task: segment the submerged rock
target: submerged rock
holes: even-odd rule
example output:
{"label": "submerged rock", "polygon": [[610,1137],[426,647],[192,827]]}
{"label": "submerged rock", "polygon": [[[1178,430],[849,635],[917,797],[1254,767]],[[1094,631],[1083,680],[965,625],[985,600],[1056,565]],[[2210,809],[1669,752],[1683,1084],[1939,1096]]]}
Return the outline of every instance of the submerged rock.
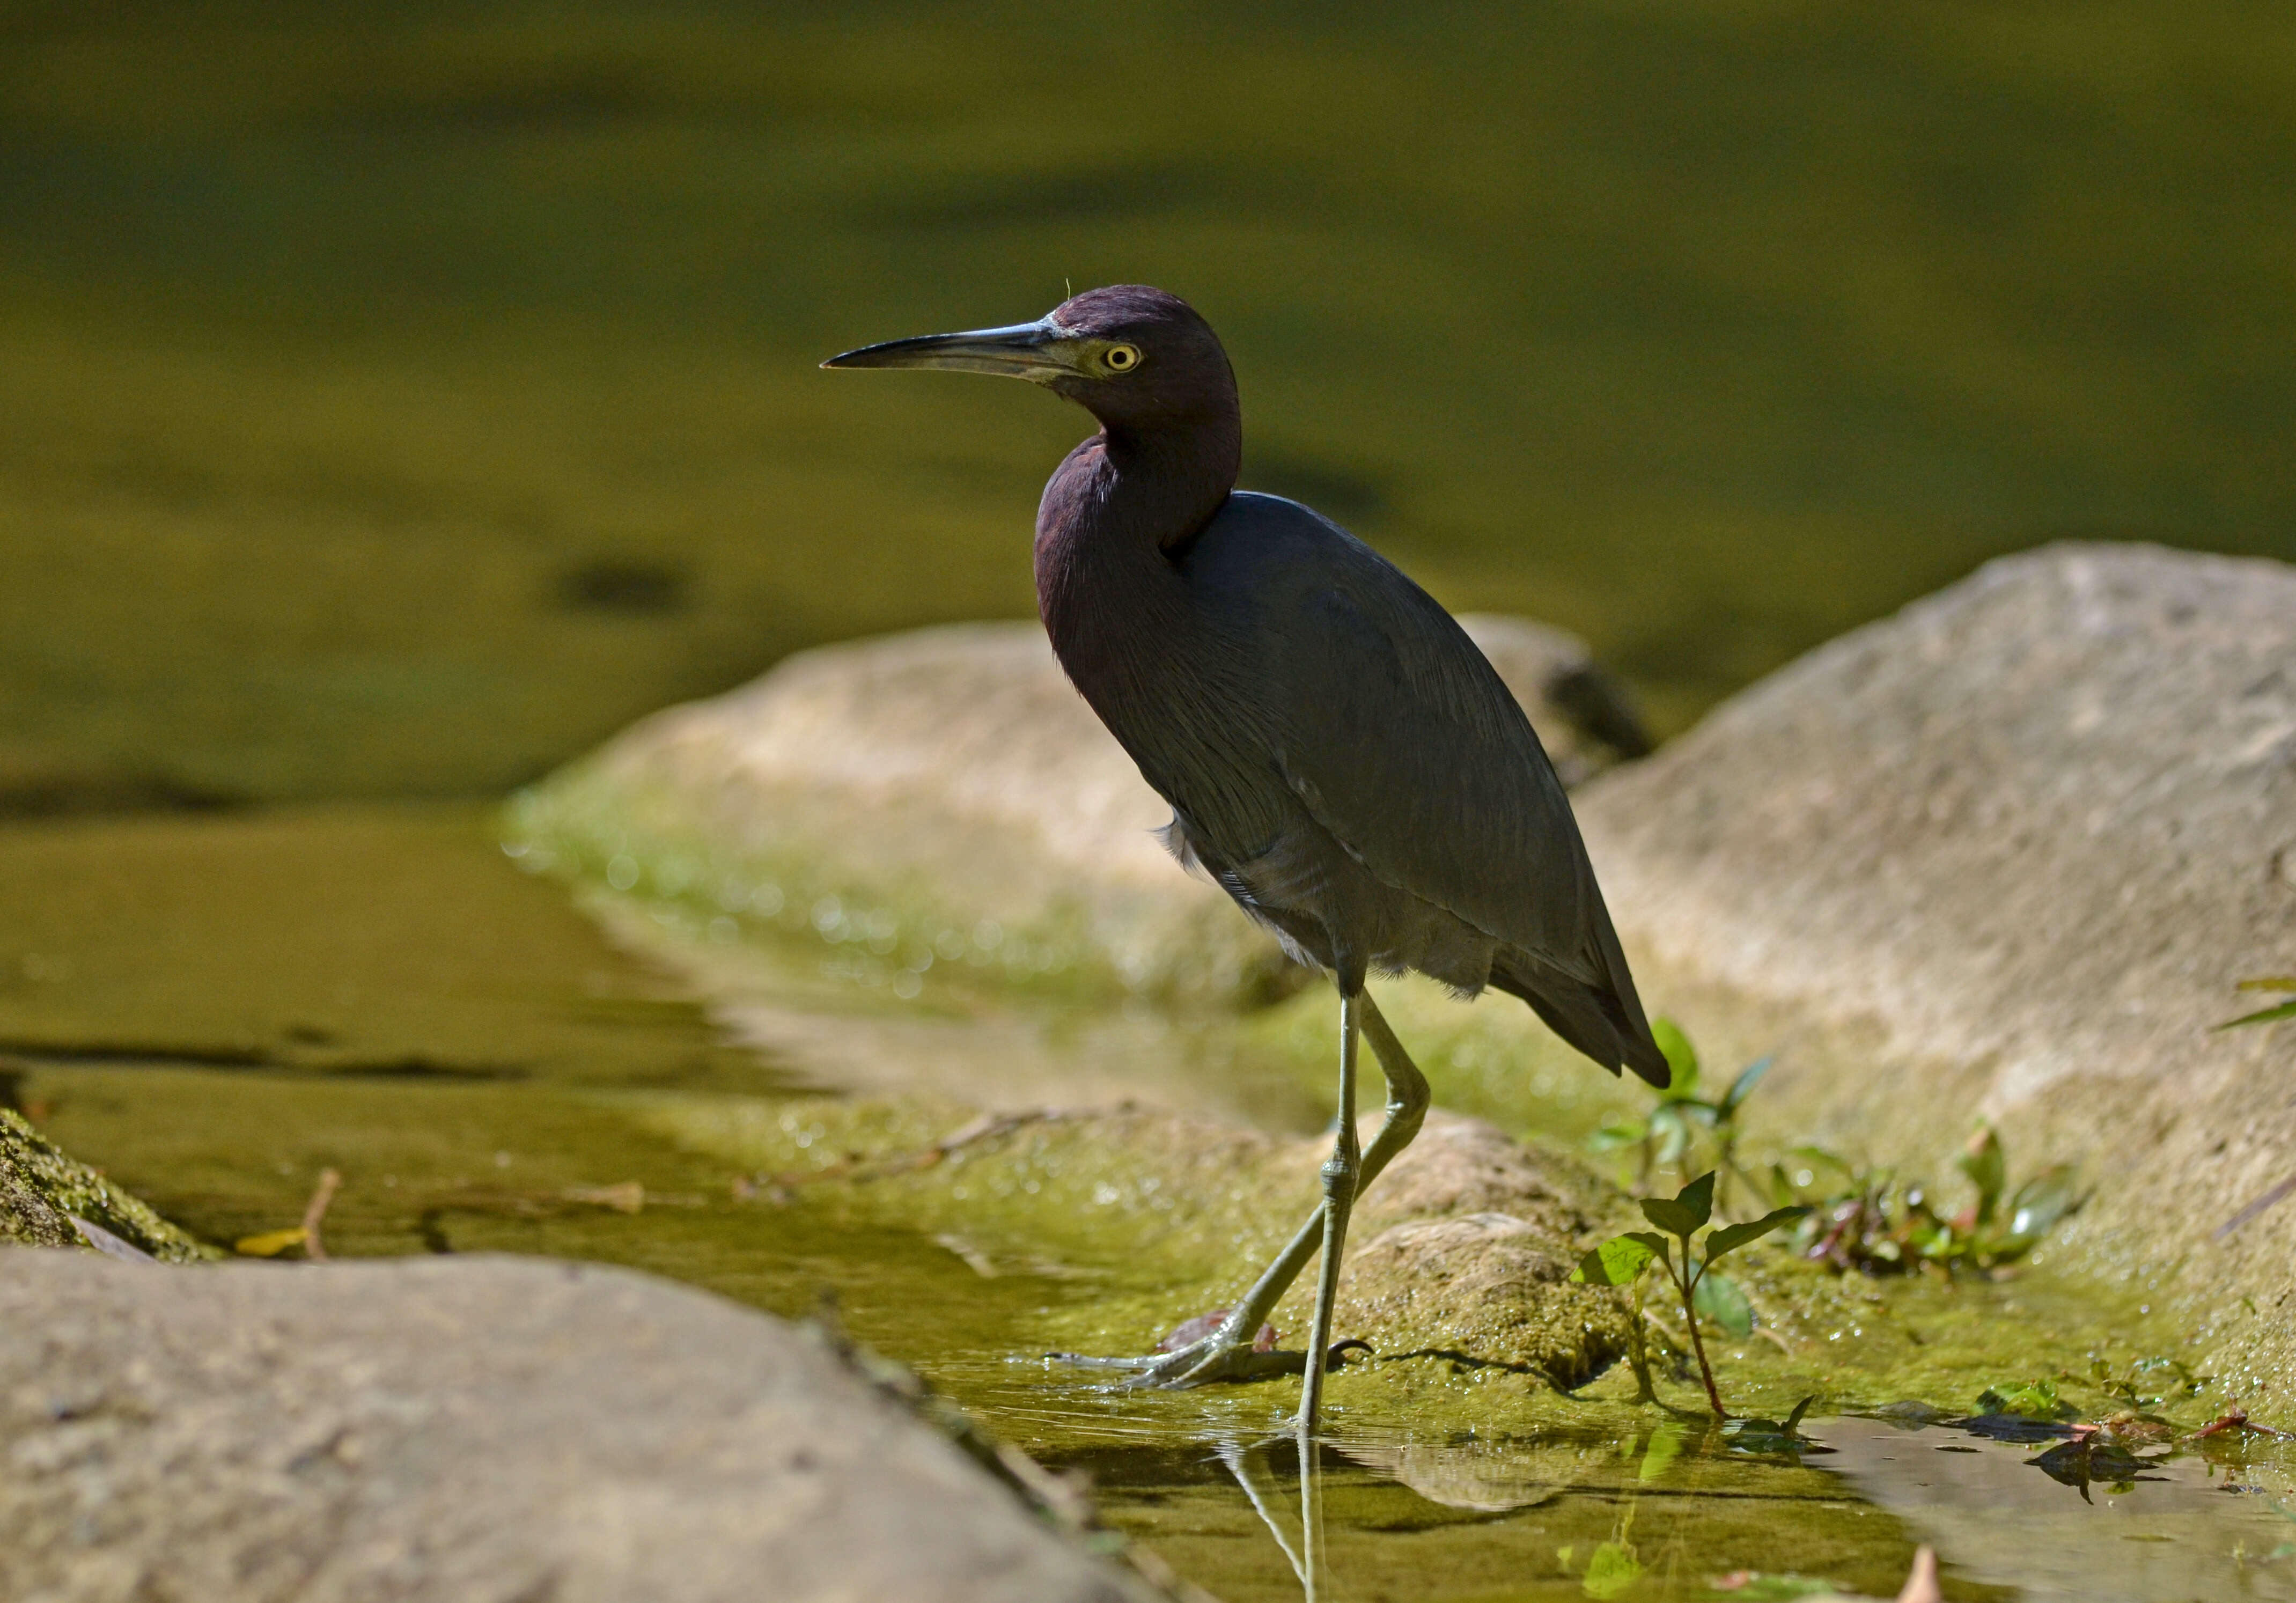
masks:
{"label": "submerged rock", "polygon": [[2296,1329],[2275,1311],[2295,1288],[2296,1204],[2266,1211],[2218,1241],[2210,1236],[2287,1175],[2296,1145],[2296,1026],[2211,1032],[2244,1007],[2234,981],[2296,971],[2296,568],[2134,546],[2064,545],[1994,563],[1960,584],[1813,653],[1737,697],[1652,760],[1607,777],[1577,798],[1592,852],[1646,997],[1716,1048],[1779,1056],[1749,1112],[1767,1130],[1940,1171],[1977,1117],[1998,1120],[2018,1167],[2076,1160],[2097,1193],[2070,1230],[2097,1266],[2143,1279],[2183,1259],[2183,1288],[2220,1344],[2215,1362],[2236,1395],[2261,1387],[2296,1403]]}
{"label": "submerged rock", "polygon": [[131,1598],[398,1599],[1148,1599],[1153,1589],[1066,1541],[950,1440],[799,1329],[697,1292],[615,1269],[499,1258],[177,1271],[122,1266],[87,1255],[13,1250],[0,1261],[0,1596],[77,1603]]}
{"label": "submerged rock", "polygon": [[62,1153],[14,1111],[0,1107],[0,1240],[37,1246],[88,1246],[115,1254],[141,1255],[168,1262],[193,1262],[214,1254],[139,1200]]}
{"label": "submerged rock", "polygon": [[[1170,813],[1067,682],[1036,623],[974,623],[938,628],[802,653],[734,693],[654,715],[519,801],[512,822],[521,849],[626,891],[713,900],[725,913],[816,926],[892,957],[963,958],[971,936],[1006,969],[1107,971],[1131,989],[1232,997],[1281,982],[1281,956],[1216,888],[1180,874],[1155,834]],[[1573,637],[1524,620],[1493,616],[1464,621],[1529,713],[1569,783],[1649,744],[1622,694]]]}

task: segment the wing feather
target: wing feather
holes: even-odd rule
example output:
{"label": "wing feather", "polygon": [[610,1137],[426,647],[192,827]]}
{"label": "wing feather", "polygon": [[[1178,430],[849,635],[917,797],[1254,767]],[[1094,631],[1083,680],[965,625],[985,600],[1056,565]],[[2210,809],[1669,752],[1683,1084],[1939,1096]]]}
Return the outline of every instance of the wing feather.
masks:
{"label": "wing feather", "polygon": [[1285,784],[1313,817],[1378,878],[1439,906],[1562,974],[1588,983],[1605,982],[1599,896],[1566,795],[1525,713],[1472,641],[1431,597],[1366,546],[1297,504],[1259,496],[1236,496],[1251,529],[1218,542],[1255,570],[1233,589],[1252,596],[1242,645],[1254,659],[1259,719]]}

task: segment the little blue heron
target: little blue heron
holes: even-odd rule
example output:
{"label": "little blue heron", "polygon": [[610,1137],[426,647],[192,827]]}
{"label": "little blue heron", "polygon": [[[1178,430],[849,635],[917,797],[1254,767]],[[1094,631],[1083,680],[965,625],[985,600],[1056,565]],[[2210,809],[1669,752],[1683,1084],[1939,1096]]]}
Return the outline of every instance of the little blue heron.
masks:
{"label": "little blue heron", "polygon": [[[1253,1348],[1264,1318],[1321,1247],[1300,1421],[1311,1426],[1320,1402],[1341,1251],[1351,1204],[1420,1129],[1428,1086],[1365,991],[1366,975],[1423,972],[1467,997],[1490,985],[1521,998],[1564,1040],[1616,1074],[1623,1065],[1660,1088],[1669,1083],[1564,793],[1527,717],[1481,653],[1435,600],[1363,542],[1299,503],[1234,489],[1242,461],[1242,415],[1231,364],[1209,324],[1181,299],[1147,286],[1092,289],[1030,324],[882,342],[832,358],[825,367],[947,369],[1025,378],[1084,407],[1102,426],[1066,456],[1046,487],[1036,523],[1035,571],[1041,616],[1063,670],[1174,813],[1163,839],[1183,865],[1210,875],[1299,961],[1331,974],[1341,999],[1337,1141],[1321,1173],[1324,1201],[1216,1331],[1170,1353],[1093,1360],[1150,1385],[1185,1385],[1289,1370],[1294,1360]],[[1388,1118],[1366,1150],[1359,1149],[1355,1119],[1358,1033],[1368,1034],[1389,1086]]]}

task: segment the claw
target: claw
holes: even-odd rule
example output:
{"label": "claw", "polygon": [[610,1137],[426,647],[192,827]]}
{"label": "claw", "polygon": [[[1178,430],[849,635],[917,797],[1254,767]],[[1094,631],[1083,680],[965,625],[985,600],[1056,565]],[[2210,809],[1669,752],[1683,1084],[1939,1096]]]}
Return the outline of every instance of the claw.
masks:
{"label": "claw", "polygon": [[[1305,1352],[1274,1350],[1271,1345],[1221,1344],[1211,1336],[1174,1349],[1141,1356],[1111,1357],[1058,1352],[1046,1354],[1046,1359],[1072,1367],[1120,1372],[1125,1377],[1116,1384],[1126,1389],[1187,1389],[1208,1384],[1249,1381],[1305,1372],[1308,1358]],[[1326,1372],[1342,1368],[1349,1351],[1374,1352],[1369,1344],[1356,1337],[1334,1343],[1324,1357]]]}
{"label": "claw", "polygon": [[1238,1343],[1223,1344],[1220,1339],[1232,1310],[1222,1307],[1188,1319],[1163,1336],[1152,1353],[1140,1356],[1106,1357],[1060,1352],[1046,1354],[1048,1359],[1071,1367],[1124,1372],[1131,1377],[1127,1385],[1179,1388],[1222,1380],[1259,1378],[1271,1375],[1305,1371],[1305,1354],[1275,1352],[1279,1332],[1270,1324],[1262,1324],[1248,1348]]}
{"label": "claw", "polygon": [[1124,1378],[1117,1384],[1128,1388],[1185,1389],[1223,1381],[1243,1381],[1304,1371],[1306,1354],[1238,1344],[1223,1346],[1208,1337],[1176,1350],[1134,1357],[1105,1357],[1071,1353],[1047,1353],[1048,1360],[1073,1367],[1122,1373]]}

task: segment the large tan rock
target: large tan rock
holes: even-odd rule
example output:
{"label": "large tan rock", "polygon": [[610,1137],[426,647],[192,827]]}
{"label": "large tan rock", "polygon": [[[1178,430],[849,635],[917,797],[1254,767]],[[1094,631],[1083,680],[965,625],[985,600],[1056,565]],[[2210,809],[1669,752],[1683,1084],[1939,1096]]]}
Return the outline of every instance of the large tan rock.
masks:
{"label": "large tan rock", "polygon": [[[1003,962],[1029,970],[1103,965],[1133,989],[1227,995],[1265,984],[1282,965],[1272,942],[1238,916],[1221,892],[1181,875],[1154,834],[1171,815],[1064,678],[1036,623],[973,623],[931,629],[800,654],[742,689],[651,717],[523,799],[513,814],[527,849],[625,888],[675,895],[699,890],[743,914],[763,907],[797,927],[819,906],[828,925],[859,913],[887,931],[880,945],[958,941],[989,920]],[[1626,702],[1574,637],[1519,618],[1471,617],[1464,621],[1529,711],[1568,783],[1645,744]]]}
{"label": "large tan rock", "polygon": [[70,1603],[179,1597],[213,1603],[553,1599],[554,1603],[885,1599],[1117,1602],[1155,1595],[1135,1576],[1081,1554],[943,1435],[793,1328],[699,1293],[617,1269],[501,1258],[178,1270],[17,1247],[0,1255],[0,1598]]}
{"label": "large tan rock", "polygon": [[2296,1203],[2264,1213],[2218,1241],[2211,1234],[2296,1166],[2296,1027],[2211,1033],[2211,1026],[2260,1003],[2232,990],[2240,977],[2296,971],[2296,569],[2135,546],[2065,545],[1994,563],[1964,582],[1818,650],[1740,695],[1657,756],[1589,785],[1576,804],[1644,994],[1718,1048],[1780,1055],[1752,1109],[1772,1130],[1936,1166],[1980,1115],[2002,1122],[2016,1158],[2078,1160],[2098,1191],[2070,1232],[2098,1264],[2148,1285],[2178,1264],[2197,1318],[2222,1340],[2215,1362],[2296,1402],[2288,1319]]}

